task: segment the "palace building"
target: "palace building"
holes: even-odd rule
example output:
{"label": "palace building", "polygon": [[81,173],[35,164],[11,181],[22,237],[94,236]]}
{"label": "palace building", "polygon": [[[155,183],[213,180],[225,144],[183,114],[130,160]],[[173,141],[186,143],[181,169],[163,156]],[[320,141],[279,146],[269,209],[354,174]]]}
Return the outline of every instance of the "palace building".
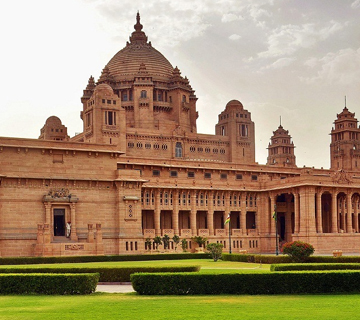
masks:
{"label": "palace building", "polygon": [[[83,122],[83,131],[72,138],[68,135],[66,126],[55,116],[48,118],[37,139],[0,137],[0,256],[40,256],[141,254],[147,252],[146,239],[167,235],[171,238],[175,235],[188,241],[190,251],[194,251],[197,245],[190,239],[195,236],[205,236],[208,242],[222,242],[225,251],[259,253],[275,253],[277,232],[281,243],[294,240],[309,242],[315,247],[316,253],[330,254],[335,250],[341,250],[345,253],[360,253],[360,129],[356,117],[346,107],[337,115],[332,128],[330,150],[331,166],[329,170],[310,167],[298,168],[296,164],[295,147],[289,132],[280,125],[269,139],[267,164],[258,164],[255,160],[255,128],[250,111],[237,100],[229,101],[218,117],[214,135],[198,133],[196,123],[198,116],[196,108],[197,97],[187,78],[149,43],[138,14],[134,30],[125,46],[106,64],[99,79],[90,78],[81,98],[80,116]],[[223,225],[229,214],[231,223]],[[175,251],[172,240],[169,251]],[[277,219],[272,219],[275,211]]]}

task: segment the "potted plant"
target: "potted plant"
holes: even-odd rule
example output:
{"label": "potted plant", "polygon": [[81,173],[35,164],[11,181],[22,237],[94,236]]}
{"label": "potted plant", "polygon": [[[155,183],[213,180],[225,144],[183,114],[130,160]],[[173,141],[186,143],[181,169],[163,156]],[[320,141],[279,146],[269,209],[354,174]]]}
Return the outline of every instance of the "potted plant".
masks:
{"label": "potted plant", "polygon": [[203,246],[206,244],[207,238],[200,236],[195,236],[191,238],[191,240],[198,244],[199,247],[195,249],[197,250],[195,251],[202,252],[203,252]]}

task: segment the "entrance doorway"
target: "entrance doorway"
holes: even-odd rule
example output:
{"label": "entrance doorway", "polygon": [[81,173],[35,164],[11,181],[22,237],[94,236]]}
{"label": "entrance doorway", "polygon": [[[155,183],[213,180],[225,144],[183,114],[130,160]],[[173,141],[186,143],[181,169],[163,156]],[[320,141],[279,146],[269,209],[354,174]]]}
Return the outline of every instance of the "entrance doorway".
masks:
{"label": "entrance doorway", "polygon": [[66,231],[65,222],[65,209],[54,209],[54,236],[65,236],[65,229]]}

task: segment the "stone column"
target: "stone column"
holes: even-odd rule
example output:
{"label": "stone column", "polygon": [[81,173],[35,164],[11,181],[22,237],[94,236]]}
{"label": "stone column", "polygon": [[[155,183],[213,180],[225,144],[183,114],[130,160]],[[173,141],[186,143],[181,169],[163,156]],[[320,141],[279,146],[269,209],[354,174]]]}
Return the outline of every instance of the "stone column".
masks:
{"label": "stone column", "polygon": [[214,235],[214,214],[213,197],[213,192],[209,192],[208,195],[208,212],[207,216],[208,220],[207,222],[208,222],[209,235],[212,236]]}
{"label": "stone column", "polygon": [[276,221],[274,217],[273,218],[275,208],[276,200],[276,196],[273,194],[271,194],[270,197],[270,211],[268,214],[270,218],[270,234],[275,235],[276,231]]}
{"label": "stone column", "polygon": [[317,233],[323,233],[322,222],[322,206],[321,202],[322,192],[321,193],[320,191],[316,193],[316,217]]}
{"label": "stone column", "polygon": [[45,223],[50,224],[51,222],[51,203],[49,202],[44,202],[45,210]]}
{"label": "stone column", "polygon": [[241,202],[240,206],[241,210],[240,217],[240,227],[242,230],[242,234],[245,235],[247,234],[246,223],[246,199],[247,193],[245,192],[241,192]]}
{"label": "stone column", "polygon": [[358,215],[358,208],[359,198],[357,195],[354,199],[354,224],[356,233],[359,233],[359,225],[358,220],[359,222]]}
{"label": "stone column", "polygon": [[286,204],[285,223],[285,228],[286,240],[289,241],[291,237],[292,233],[291,214],[291,198],[292,200],[291,194],[287,194],[286,197]]}
{"label": "stone column", "polygon": [[196,204],[196,192],[197,191],[193,190],[191,192],[191,204],[190,223],[190,227],[192,232],[192,236],[197,236],[197,232],[196,217],[197,213]]}
{"label": "stone column", "polygon": [[75,205],[75,203],[71,203],[70,206],[70,210],[71,224],[71,228],[70,239],[73,241],[78,241],[77,233],[76,222]]}
{"label": "stone column", "polygon": [[174,233],[175,235],[179,235],[179,190],[175,190],[174,193],[173,203],[172,222],[172,228],[174,229]]}
{"label": "stone column", "polygon": [[[224,218],[224,222],[225,222],[227,218],[230,213],[230,194],[227,190],[227,192],[225,192],[225,205]],[[224,226],[226,231],[225,231],[228,236],[231,231],[231,219],[230,222]]]}
{"label": "stone column", "polygon": [[300,220],[299,203],[299,195],[298,193],[294,193],[294,234],[298,234],[300,229]]}
{"label": "stone column", "polygon": [[315,189],[312,187],[305,187],[300,189],[300,203],[301,221],[305,223],[300,224],[300,234],[307,234],[307,235],[316,233],[315,218]]}
{"label": "stone column", "polygon": [[351,197],[352,199],[352,194],[351,190],[348,190],[347,197],[347,211],[346,232],[349,233],[353,233],[352,218],[352,204]]}
{"label": "stone column", "polygon": [[345,234],[346,230],[346,224],[345,215],[346,211],[345,208],[346,198],[344,197],[342,197],[341,200],[342,201],[338,203],[339,213],[341,210],[341,221],[340,226],[342,226],[342,230]]}
{"label": "stone column", "polygon": [[334,233],[338,233],[337,213],[337,192],[332,192],[332,203],[331,210],[332,208],[331,223],[331,232]]}
{"label": "stone column", "polygon": [[156,190],[155,195],[155,205],[154,216],[155,232],[155,236],[161,236],[160,217],[161,210],[160,205],[160,194],[161,190]]}
{"label": "stone column", "polygon": [[88,224],[88,235],[87,242],[89,243],[93,243],[94,241],[94,235],[93,224]]}

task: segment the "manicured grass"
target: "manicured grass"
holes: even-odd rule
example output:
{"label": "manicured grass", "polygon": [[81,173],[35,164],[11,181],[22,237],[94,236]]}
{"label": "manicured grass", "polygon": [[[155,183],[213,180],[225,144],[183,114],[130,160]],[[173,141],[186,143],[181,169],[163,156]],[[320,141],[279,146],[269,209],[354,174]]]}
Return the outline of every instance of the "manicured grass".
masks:
{"label": "manicured grass", "polygon": [[175,296],[156,297],[138,296],[134,294],[93,294],[89,296],[0,296],[0,320],[48,320],[99,319],[103,320],[122,319],[155,319],[159,320],[166,319],[204,319],[208,320],[215,319],[275,319],[280,320],[299,319],[303,320],[312,319],[357,319],[360,311],[360,295],[329,295],[273,296],[237,296],[233,295],[215,296]]}
{"label": "manicured grass", "polygon": [[[51,268],[55,268],[58,266],[71,268],[84,266],[100,267],[113,266],[143,267],[145,266],[150,267],[183,266],[201,266],[201,273],[226,273],[249,272],[269,272],[270,268],[270,265],[262,264],[249,263],[225,261],[220,261],[214,262],[213,260],[191,259],[189,260],[166,260],[144,261],[105,262],[76,263],[56,264],[26,265],[16,265],[17,268],[25,268],[29,267],[34,268],[38,267],[43,268],[47,267]],[[0,266],[0,274],[2,268],[10,268],[16,266]]]}

